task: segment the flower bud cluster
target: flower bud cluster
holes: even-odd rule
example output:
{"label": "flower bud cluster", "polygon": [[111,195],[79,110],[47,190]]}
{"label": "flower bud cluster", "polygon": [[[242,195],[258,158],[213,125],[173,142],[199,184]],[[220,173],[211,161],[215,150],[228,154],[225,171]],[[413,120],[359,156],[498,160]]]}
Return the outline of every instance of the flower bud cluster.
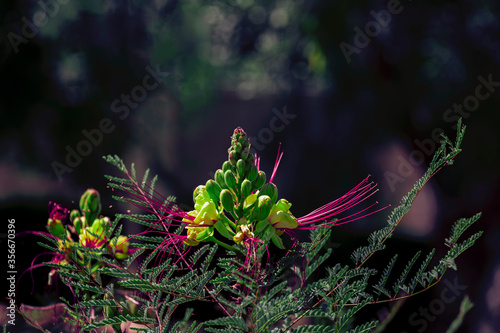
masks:
{"label": "flower bud cluster", "polygon": [[[246,237],[257,237],[267,242],[271,239],[277,245],[282,247],[281,240],[275,239],[283,233],[283,229],[293,229],[299,225],[289,210],[291,205],[284,199],[278,200],[278,190],[275,184],[267,181],[266,173],[258,168],[255,155],[250,154],[250,141],[243,129],[239,127],[234,130],[228,152],[228,160],[223,163],[222,168],[216,171],[213,179],[208,180],[205,185],[198,186],[193,193],[193,198],[195,202],[195,210],[188,212],[184,222],[188,223],[187,239],[183,242],[188,245],[196,245],[203,240],[213,240],[214,227],[224,237],[232,240],[237,244],[243,242]],[[260,229],[256,229],[259,223]]]}
{"label": "flower bud cluster", "polygon": [[[81,197],[79,204],[80,210],[75,209],[70,212],[67,208],[60,204],[53,202],[49,202],[49,217],[47,225],[49,233],[58,240],[59,249],[65,253],[65,262],[71,252],[76,244],[82,247],[91,248],[105,248],[118,259],[124,259],[128,257],[130,253],[128,240],[124,235],[117,238],[108,239],[111,223],[109,217],[103,217],[99,215],[102,209],[99,192],[93,189],[88,189]],[[82,264],[84,260],[82,253],[77,251]]]}

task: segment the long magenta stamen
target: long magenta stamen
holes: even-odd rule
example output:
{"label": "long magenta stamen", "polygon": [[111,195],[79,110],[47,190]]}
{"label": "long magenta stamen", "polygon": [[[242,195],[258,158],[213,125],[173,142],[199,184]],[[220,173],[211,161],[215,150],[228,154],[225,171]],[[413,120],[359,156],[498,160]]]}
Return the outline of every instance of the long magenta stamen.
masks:
{"label": "long magenta stamen", "polygon": [[362,202],[377,192],[376,186],[373,182],[367,183],[369,176],[351,190],[341,197],[319,208],[304,216],[297,219],[297,222],[302,226],[321,221],[343,212]]}
{"label": "long magenta stamen", "polygon": [[273,170],[272,174],[269,180],[269,182],[272,182],[275,176],[279,165],[282,157],[283,156],[283,152],[280,153],[281,146],[281,142],[278,148],[278,153]]}

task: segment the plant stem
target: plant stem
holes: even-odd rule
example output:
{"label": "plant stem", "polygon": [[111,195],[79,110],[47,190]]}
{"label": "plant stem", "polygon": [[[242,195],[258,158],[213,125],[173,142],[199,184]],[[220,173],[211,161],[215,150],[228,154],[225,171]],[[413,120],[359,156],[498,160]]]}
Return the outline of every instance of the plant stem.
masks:
{"label": "plant stem", "polygon": [[239,255],[243,254],[239,250],[223,242],[216,239],[215,237],[211,236],[207,238],[206,241],[210,241],[215,243],[231,251],[235,252],[235,254]]}

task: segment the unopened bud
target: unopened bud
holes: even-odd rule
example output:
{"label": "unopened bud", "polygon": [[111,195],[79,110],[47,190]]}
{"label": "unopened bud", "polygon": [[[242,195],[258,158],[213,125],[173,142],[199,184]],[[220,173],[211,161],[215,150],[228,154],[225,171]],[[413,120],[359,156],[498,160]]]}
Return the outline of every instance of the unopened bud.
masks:
{"label": "unopened bud", "polygon": [[101,204],[100,199],[99,192],[94,189],[89,189],[81,196],[80,203],[80,208],[82,212],[85,216],[87,221],[91,224],[94,220],[94,219],[98,217],[101,211]]}
{"label": "unopened bud", "polygon": [[241,154],[242,149],[243,149],[241,144],[238,142],[234,144],[234,151],[239,154],[240,152]]}
{"label": "unopened bud", "polygon": [[253,164],[252,164],[248,173],[246,177],[248,180],[253,181],[257,178],[258,174],[258,170],[256,166]]}
{"label": "unopened bud", "polygon": [[200,185],[198,186],[197,186],[193,192],[193,202],[195,202],[197,197],[202,194],[202,193],[205,189],[205,187],[204,185]]}
{"label": "unopened bud", "polygon": [[278,190],[275,184],[273,183],[266,183],[261,187],[259,191],[259,195],[268,195],[271,199],[272,203],[275,203],[277,199],[278,195]]}
{"label": "unopened bud", "polygon": [[104,217],[100,219],[101,224],[104,230],[105,235],[107,235],[111,227],[111,222],[109,217]]}
{"label": "unopened bud", "polygon": [[227,211],[231,213],[233,212],[234,206],[233,197],[230,191],[226,189],[223,189],[221,192],[220,196],[220,200],[222,204],[222,207]]}
{"label": "unopened bud", "polygon": [[101,219],[96,219],[90,228],[90,231],[101,238],[105,236],[105,225],[103,220]]}
{"label": "unopened bud", "polygon": [[247,160],[247,159],[249,155],[249,147],[245,147],[241,153],[241,157],[243,160]]}
{"label": "unopened bud", "polygon": [[225,161],[222,166],[222,171],[225,172],[228,170],[233,170],[234,172],[234,168],[229,161]]}
{"label": "unopened bud", "polygon": [[81,216],[80,212],[76,209],[75,209],[71,211],[70,216],[71,220],[73,221],[77,218],[81,217]]}
{"label": "unopened bud", "polygon": [[65,231],[64,227],[61,220],[56,220],[49,218],[48,220],[48,224],[47,224],[49,232],[54,236],[61,239],[64,237]]}
{"label": "unopened bud", "polygon": [[126,236],[121,235],[117,238],[113,238],[108,244],[109,249],[113,252],[116,258],[121,260],[127,258],[129,254],[128,253],[129,241],[128,241]]}
{"label": "unopened bud", "polygon": [[247,163],[250,164],[254,164],[255,158],[256,157],[252,154],[249,154],[247,158],[246,159]]}
{"label": "unopened bud", "polygon": [[247,179],[246,179],[242,182],[241,187],[241,197],[243,200],[249,196],[251,192],[252,188],[252,182]]}
{"label": "unopened bud", "polygon": [[206,188],[206,190],[212,200],[216,203],[219,199],[222,188],[220,187],[218,183],[211,179],[209,180],[208,180],[205,186]]}
{"label": "unopened bud", "polygon": [[254,220],[259,220],[266,219],[269,215],[270,212],[273,205],[269,196],[265,195],[263,195],[258,198],[257,208],[255,206],[252,216]]}
{"label": "unopened bud", "polygon": [[236,154],[233,150],[229,151],[229,162],[233,165],[237,164],[236,163]]}
{"label": "unopened bud", "polygon": [[224,179],[224,173],[222,169],[218,169],[215,173],[214,176],[214,180],[218,183],[221,188],[227,188],[227,186]]}
{"label": "unopened bud", "polygon": [[224,179],[226,184],[230,189],[234,189],[236,185],[236,179],[234,174],[231,170],[227,170],[224,174]]}
{"label": "unopened bud", "polygon": [[238,137],[238,141],[242,146],[246,146],[245,145],[248,141],[247,137],[245,132],[243,131],[240,135],[239,139]]}
{"label": "unopened bud", "polygon": [[254,209],[257,209],[257,195],[255,194],[251,194],[244,200],[243,207],[243,212],[244,216],[248,219],[253,220]]}
{"label": "unopened bud", "polygon": [[239,159],[237,162],[237,171],[240,177],[243,177],[245,172],[245,167],[246,165],[244,160],[243,159]]}
{"label": "unopened bud", "polygon": [[83,222],[81,217],[76,217],[72,219],[73,223],[74,226],[77,234],[80,234],[82,229],[86,227],[86,226],[83,225]]}
{"label": "unopened bud", "polygon": [[266,181],[266,175],[264,171],[260,170],[256,178],[253,182],[253,189],[256,190],[260,189],[265,183]]}

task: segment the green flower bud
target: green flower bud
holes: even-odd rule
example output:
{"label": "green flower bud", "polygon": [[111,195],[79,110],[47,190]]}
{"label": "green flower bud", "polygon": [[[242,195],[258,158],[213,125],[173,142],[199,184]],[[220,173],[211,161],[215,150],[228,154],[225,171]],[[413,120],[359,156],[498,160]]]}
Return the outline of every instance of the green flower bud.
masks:
{"label": "green flower bud", "polygon": [[234,151],[237,153],[240,153],[241,152],[243,148],[241,144],[238,142],[236,143],[235,143],[233,147],[234,147]]}
{"label": "green flower bud", "polygon": [[107,234],[111,226],[111,222],[109,218],[110,217],[101,217],[103,218],[96,219],[94,222],[95,225],[97,223],[101,229],[103,233],[103,237],[105,237]]}
{"label": "green flower bud", "polygon": [[225,161],[222,166],[222,171],[225,172],[228,170],[230,170],[234,171],[234,168],[229,161]]}
{"label": "green flower bud", "polygon": [[201,185],[197,186],[193,193],[194,205],[194,210],[195,208],[198,212],[206,201],[211,201],[210,196],[209,194],[208,196],[207,188],[206,190],[205,185]]}
{"label": "green flower bud", "polygon": [[90,227],[89,226],[89,224],[88,224],[86,219],[85,216],[81,216],[83,217],[80,217],[80,221],[82,222],[82,228]]}
{"label": "green flower bud", "polygon": [[246,162],[251,165],[253,165],[255,160],[255,156],[254,155],[249,153],[248,157],[246,158]]}
{"label": "green flower bud", "polygon": [[243,215],[248,219],[253,220],[254,209],[255,210],[257,210],[257,205],[258,201],[257,198],[258,198],[256,194],[251,194],[244,200],[243,209]]}
{"label": "green flower bud", "polygon": [[256,204],[258,196],[256,195],[258,194],[250,194],[249,197],[248,195],[244,201],[244,208],[247,208]]}
{"label": "green flower bud", "polygon": [[61,220],[56,220],[49,218],[48,220],[48,224],[47,224],[49,232],[54,236],[60,239],[62,239],[63,238],[65,234],[65,230]]}
{"label": "green flower bud", "polygon": [[258,170],[256,166],[253,164],[252,164],[248,173],[246,177],[249,181],[253,181],[257,178],[258,174]]}
{"label": "green flower bud", "polygon": [[100,199],[99,192],[94,189],[89,189],[81,196],[80,203],[80,209],[85,216],[90,225],[99,215],[101,211],[101,204]]}
{"label": "green flower bud", "polygon": [[238,225],[248,225],[248,220],[244,217],[240,218],[236,223]]}
{"label": "green flower bud", "polygon": [[218,183],[211,179],[209,180],[208,180],[205,186],[206,188],[206,190],[210,197],[214,202],[217,202],[219,199],[222,188],[220,187]]}
{"label": "green flower bud", "polygon": [[77,234],[80,234],[82,229],[83,228],[87,227],[83,224],[82,217],[76,217],[72,219],[73,223],[74,226]]}
{"label": "green flower bud", "polygon": [[234,208],[234,204],[233,197],[230,191],[226,189],[221,190],[220,199],[223,209],[231,213],[233,212]]}
{"label": "green flower bud", "polygon": [[234,174],[231,170],[227,170],[224,174],[224,178],[225,182],[230,189],[235,189],[236,183],[236,179]]}
{"label": "green flower bud", "polygon": [[244,146],[247,145],[248,147],[248,139],[246,134],[243,130],[238,139],[238,141],[239,143]]}
{"label": "green flower bud", "polygon": [[236,153],[232,150],[230,150],[229,153],[229,161],[233,167],[236,163],[237,157],[236,158]]}
{"label": "green flower bud", "polygon": [[240,179],[244,176],[245,172],[245,167],[246,165],[244,160],[243,159],[239,159],[237,162],[237,171],[240,177]]}
{"label": "green flower bud", "polygon": [[221,188],[227,188],[227,186],[224,179],[224,173],[222,169],[218,169],[215,173],[214,175],[214,179],[216,183],[218,183]]}
{"label": "green flower bud", "polygon": [[249,155],[249,147],[245,147],[241,153],[241,159],[246,160],[247,160],[247,159]]}
{"label": "green flower bud", "polygon": [[268,195],[273,203],[276,202],[278,195],[278,190],[275,184],[273,183],[266,183],[261,187],[259,191],[259,195]]}
{"label": "green flower bud", "polygon": [[100,220],[102,219],[96,219],[90,228],[90,231],[95,234],[101,236],[99,237],[104,237],[105,232],[104,231],[104,226],[105,228],[103,221]]}
{"label": "green flower bud", "polygon": [[249,142],[247,135],[244,130],[240,127],[237,127],[234,131],[232,136],[231,139],[231,144],[233,145],[237,143],[241,144],[242,146],[246,146],[250,143]]}
{"label": "green flower bud", "polygon": [[128,257],[129,255],[128,251],[129,243],[126,236],[121,235],[117,238],[114,238],[109,241],[108,246],[109,250],[113,253],[114,252],[115,257],[118,259],[124,259]]}
{"label": "green flower bud", "polygon": [[258,199],[257,207],[254,208],[252,216],[252,219],[257,221],[268,218],[270,212],[273,205],[269,196],[265,195],[261,195]]}
{"label": "green flower bud", "polygon": [[74,221],[74,219],[81,217],[81,216],[80,212],[76,209],[75,209],[71,211],[70,216],[71,220]]}
{"label": "green flower bud", "polygon": [[265,172],[261,170],[261,171],[258,172],[258,174],[256,178],[253,182],[253,189],[256,190],[260,189],[265,183],[266,181],[266,176]]}
{"label": "green flower bud", "polygon": [[241,198],[243,199],[247,198],[250,194],[252,189],[252,182],[247,179],[246,179],[242,182],[241,187]]}
{"label": "green flower bud", "polygon": [[205,186],[204,185],[200,185],[198,186],[197,186],[193,192],[193,202],[195,202],[197,197],[205,190]]}

